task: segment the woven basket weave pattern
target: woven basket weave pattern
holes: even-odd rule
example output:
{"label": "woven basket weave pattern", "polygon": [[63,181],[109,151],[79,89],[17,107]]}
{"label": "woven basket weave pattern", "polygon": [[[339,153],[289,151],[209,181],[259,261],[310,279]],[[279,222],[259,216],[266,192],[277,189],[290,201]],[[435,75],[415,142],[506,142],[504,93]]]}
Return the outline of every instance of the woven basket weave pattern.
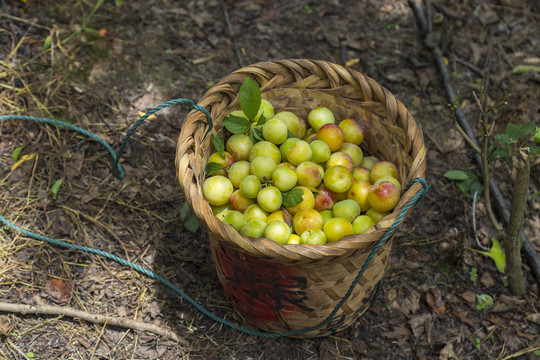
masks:
{"label": "woven basket weave pattern", "polygon": [[[339,241],[322,246],[291,245],[283,246],[264,238],[256,239],[241,236],[235,229],[217,219],[202,195],[201,185],[205,178],[204,169],[208,158],[214,150],[207,130],[208,124],[204,114],[194,110],[187,115],[178,143],[176,162],[178,178],[188,204],[207,228],[219,278],[233,305],[245,319],[265,331],[276,332],[306,328],[324,320],[346,292],[373,246],[393,223],[401,209],[422,187],[417,183],[403,194],[395,210],[362,235],[349,236]],[[209,111],[214,122],[214,135],[223,136],[222,120],[230,111],[239,109],[238,90],[247,75],[261,86],[262,97],[270,101],[277,111],[289,110],[306,119],[309,111],[318,106],[326,106],[333,111],[338,121],[349,117],[358,120],[365,128],[366,136],[362,146],[364,152],[395,163],[398,169],[401,183],[405,187],[414,177],[423,177],[426,169],[424,144],[421,131],[403,104],[375,81],[357,72],[329,62],[299,59],[258,63],[238,70],[226,76],[208,91],[198,103]],[[374,289],[381,278],[387,265],[391,240],[381,247],[358,283],[352,295],[328,326],[301,336],[305,337],[322,336],[346,327],[367,309]],[[239,281],[264,281],[265,275],[260,279],[230,278],[234,267],[250,266],[250,260],[260,268],[274,264],[279,272],[292,273],[292,278],[306,279],[280,303],[268,319],[262,315],[263,303],[265,287],[261,285],[253,294],[247,285],[244,292],[238,290]],[[243,307],[236,294],[242,301],[256,293],[252,303]],[[260,313],[262,317],[252,316],[251,311]],[[287,283],[284,288],[295,287]]]}

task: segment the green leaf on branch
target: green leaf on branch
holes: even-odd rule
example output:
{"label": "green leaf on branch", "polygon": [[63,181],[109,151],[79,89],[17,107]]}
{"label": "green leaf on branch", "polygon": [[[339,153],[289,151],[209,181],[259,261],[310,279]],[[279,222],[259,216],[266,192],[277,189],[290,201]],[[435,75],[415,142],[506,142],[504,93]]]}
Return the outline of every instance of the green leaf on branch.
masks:
{"label": "green leaf on branch", "polygon": [[501,245],[497,239],[491,238],[493,244],[490,251],[481,251],[467,247],[464,248],[482,254],[491,258],[494,262],[496,267],[497,267],[498,271],[504,274],[505,272],[506,261],[506,257]]}
{"label": "green leaf on branch", "polygon": [[225,158],[224,150],[225,151],[224,141],[222,137],[217,137],[213,134],[211,134],[211,140],[216,150],[220,155],[222,159],[226,159]]}
{"label": "green leaf on branch", "polygon": [[533,154],[540,156],[540,146],[536,145],[532,146],[530,146],[529,149],[530,149],[530,153]]}
{"label": "green leaf on branch", "polygon": [[469,173],[467,173],[461,170],[449,170],[443,175],[447,178],[451,180],[461,180],[461,181],[469,179],[470,177]]}
{"label": "green leaf on branch", "polygon": [[239,97],[240,105],[245,115],[250,119],[254,119],[256,116],[260,107],[261,101],[261,93],[260,89],[258,85],[252,78],[246,77],[239,90]]}
{"label": "green leaf on branch", "polygon": [[181,218],[185,218],[190,212],[190,210],[189,206],[187,202],[184,202],[180,211],[180,216]]}
{"label": "green leaf on branch", "polygon": [[224,167],[221,164],[213,162],[209,162],[205,167],[205,171],[208,176],[210,176],[216,173],[222,169]]}
{"label": "green leaf on branch", "polygon": [[491,146],[488,150],[488,156],[489,160],[493,161],[499,159],[503,159],[507,161],[509,160],[508,151],[502,148],[495,146]]}
{"label": "green leaf on branch", "polygon": [[516,140],[530,133],[536,129],[535,121],[533,120],[528,123],[529,124],[519,125],[510,123],[508,124],[507,125],[506,133],[510,139],[512,141]]}
{"label": "green leaf on branch", "polygon": [[483,189],[481,184],[476,177],[472,177],[462,182],[457,184],[458,188],[464,193],[469,195],[469,196],[473,197],[475,192],[476,193],[481,194]]}
{"label": "green leaf on branch", "polygon": [[249,120],[245,118],[236,116],[228,116],[223,120],[223,124],[228,131],[234,134],[244,134],[248,132],[251,124]]}
{"label": "green leaf on branch", "polygon": [[198,219],[196,217],[191,211],[191,210],[187,202],[184,202],[184,203],[180,211],[180,216],[183,221],[183,225],[185,229],[193,233],[196,233],[199,227]]}
{"label": "green leaf on branch", "polygon": [[508,146],[511,142],[512,140],[508,134],[498,134],[493,137],[501,143]]}
{"label": "green leaf on branch", "polygon": [[460,170],[450,170],[445,173],[444,176],[449,179],[454,181],[458,181],[457,187],[464,193],[469,195],[469,196],[473,197],[476,191],[478,195],[482,194],[482,185],[475,174],[471,172],[467,172]]}
{"label": "green leaf on branch", "polygon": [[282,193],[283,202],[283,206],[287,207],[291,207],[295,206],[299,204],[303,201],[303,195],[304,193],[302,189],[298,188],[293,188],[293,189]]}
{"label": "green leaf on branch", "polygon": [[197,219],[195,215],[191,213],[188,216],[185,220],[183,224],[184,228],[192,233],[196,233],[199,227],[198,219]]}

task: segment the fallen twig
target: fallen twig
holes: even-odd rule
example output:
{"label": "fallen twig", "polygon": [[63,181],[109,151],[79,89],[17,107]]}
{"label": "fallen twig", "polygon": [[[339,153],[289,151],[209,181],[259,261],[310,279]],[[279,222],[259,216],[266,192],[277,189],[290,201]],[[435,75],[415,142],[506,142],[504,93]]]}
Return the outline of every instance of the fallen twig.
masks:
{"label": "fallen twig", "polygon": [[457,57],[454,57],[455,61],[465,66],[474,71],[481,76],[484,76],[485,74],[484,70],[483,70],[472,64],[464,60]]}
{"label": "fallen twig", "polygon": [[41,25],[36,23],[37,20],[35,19],[32,21],[27,20],[19,17],[14,16],[1,12],[0,11],[0,16],[4,17],[10,20],[15,21],[22,23],[24,23],[34,27],[39,28],[50,31],[52,28]]}
{"label": "fallen twig", "polygon": [[[435,56],[435,60],[439,71],[442,77],[444,86],[447,96],[452,104],[456,102],[456,95],[450,80],[450,75],[445,63],[442,51],[438,45],[431,48]],[[523,244],[522,249],[528,261],[532,271],[539,285],[540,285],[540,258],[522,230],[521,237]],[[500,216],[505,224],[509,223],[510,214],[505,204],[504,199],[496,182],[492,179],[489,180],[490,190],[494,200],[495,205]],[[415,13],[420,26],[420,30],[423,36],[427,36],[429,27],[423,9],[417,0],[408,0],[411,7]],[[455,110],[455,115],[461,127],[477,147],[479,146],[472,129],[462,109],[458,106]],[[482,161],[480,155],[476,153],[475,160],[480,168],[482,167]]]}
{"label": "fallen twig", "polygon": [[38,306],[0,302],[0,312],[7,312],[25,314],[54,315],[59,315],[77,318],[96,324],[104,324],[154,333],[175,341],[185,346],[190,346],[189,342],[183,338],[179,337],[175,332],[165,329],[155,325],[133,320],[122,318],[89,313],[68,307],[61,307],[46,305]]}

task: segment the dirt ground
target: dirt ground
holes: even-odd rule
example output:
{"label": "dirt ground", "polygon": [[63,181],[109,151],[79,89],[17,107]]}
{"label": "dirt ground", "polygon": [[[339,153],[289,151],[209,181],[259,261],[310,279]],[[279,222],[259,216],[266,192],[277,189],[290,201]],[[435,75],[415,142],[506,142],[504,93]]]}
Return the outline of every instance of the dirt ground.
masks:
{"label": "dirt ground", "polygon": [[[6,228],[0,229],[0,302],[9,304],[67,307],[93,314],[131,319],[172,331],[180,341],[163,334],[86,321],[78,317],[0,312],[0,359],[511,359],[540,359],[540,315],[539,288],[526,262],[523,266],[527,289],[524,297],[512,297],[505,278],[490,259],[465,248],[478,248],[472,223],[473,201],[443,174],[456,169],[478,173],[471,151],[449,121],[447,97],[431,51],[423,45],[413,11],[405,0],[331,0],[322,2],[293,0],[117,1],[2,0],[0,18],[0,114],[32,115],[68,121],[99,136],[117,150],[128,128],[142,113],[170,99],[187,98],[197,101],[211,85],[239,67],[265,60],[289,58],[322,59],[349,66],[377,80],[404,103],[423,129],[428,155],[429,192],[396,234],[380,295],[369,311],[347,330],[321,339],[265,339],[235,331],[208,318],[164,285],[124,265],[86,252],[54,246]],[[217,278],[204,227],[193,233],[186,230],[182,211],[183,199],[174,168],[175,147],[187,108],[166,108],[139,128],[122,157],[127,176],[120,181],[111,174],[111,156],[101,145],[79,134],[54,127],[21,120],[0,121],[0,214],[23,228],[57,239],[113,253],[163,276],[213,312],[229,320],[240,322],[227,300]],[[464,112],[479,135],[478,110],[471,92],[477,92],[488,69],[491,78],[487,92],[490,104],[510,93],[509,103],[493,116],[501,132],[509,121],[520,125],[539,118],[540,98],[540,6],[536,1],[502,0],[432,1],[432,20]],[[540,162],[533,162],[524,230],[535,249],[540,252]],[[494,234],[481,199],[476,206],[477,236],[486,247]],[[501,162],[493,174],[507,200],[511,198],[514,176]],[[492,295],[495,304],[488,310],[477,310],[477,294]],[[485,67],[491,43],[493,55],[489,69]],[[533,67],[533,71],[519,71],[519,65]],[[50,190],[61,179],[58,192]]]}

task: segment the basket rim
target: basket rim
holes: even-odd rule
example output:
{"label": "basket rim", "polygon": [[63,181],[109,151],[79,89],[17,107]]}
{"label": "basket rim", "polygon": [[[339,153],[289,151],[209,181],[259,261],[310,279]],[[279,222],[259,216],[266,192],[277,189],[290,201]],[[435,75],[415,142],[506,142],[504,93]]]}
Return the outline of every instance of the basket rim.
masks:
{"label": "basket rim", "polygon": [[[192,174],[185,179],[193,157],[186,154],[186,143],[195,139],[195,151],[189,155],[202,156],[198,148],[205,139],[200,125],[206,122],[202,114],[192,111],[186,117],[185,122],[198,123],[199,129],[186,130],[184,126],[179,137],[176,155],[177,174],[188,204],[212,234],[217,235],[224,243],[248,254],[272,261],[300,262],[329,261],[368,247],[382,237],[388,228],[392,225],[398,214],[407,202],[420,191],[423,185],[415,184],[402,194],[399,202],[395,209],[363,234],[349,235],[336,242],[323,245],[282,245],[266,238],[254,238],[242,236],[232,226],[222,222],[214,216],[209,205],[201,196],[201,182],[192,179],[197,176],[191,168]],[[206,92],[197,104],[201,107],[213,106],[208,99],[216,93],[222,93],[230,99],[234,99],[235,95],[231,84],[239,85],[247,75],[253,77],[259,83],[263,99],[268,91],[273,90],[276,83],[289,81],[288,86],[305,82],[307,78],[327,77],[321,80],[329,84],[328,90],[349,86],[358,91],[364,99],[378,102],[384,106],[388,117],[396,124],[405,124],[408,136],[412,136],[415,146],[413,150],[416,177],[424,177],[426,170],[426,151],[421,130],[403,104],[389,91],[372,79],[356,70],[323,60],[295,59],[285,59],[259,62],[240,68],[225,76]],[[214,124],[218,124],[223,118],[214,118]]]}

